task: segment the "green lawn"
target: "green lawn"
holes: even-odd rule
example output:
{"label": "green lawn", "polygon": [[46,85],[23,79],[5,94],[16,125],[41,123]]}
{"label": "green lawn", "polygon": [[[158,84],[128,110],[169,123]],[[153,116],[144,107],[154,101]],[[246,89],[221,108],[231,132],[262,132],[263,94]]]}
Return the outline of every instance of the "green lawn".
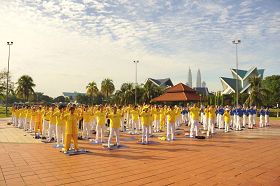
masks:
{"label": "green lawn", "polygon": [[[277,118],[278,117],[271,117],[268,119],[273,120],[280,120],[280,117]],[[280,114],[278,115],[280,116]]]}
{"label": "green lawn", "polygon": [[[5,109],[5,107],[4,106],[0,106],[0,118],[6,118]],[[10,108],[7,109],[9,109],[8,112],[8,117],[12,116],[11,115]]]}

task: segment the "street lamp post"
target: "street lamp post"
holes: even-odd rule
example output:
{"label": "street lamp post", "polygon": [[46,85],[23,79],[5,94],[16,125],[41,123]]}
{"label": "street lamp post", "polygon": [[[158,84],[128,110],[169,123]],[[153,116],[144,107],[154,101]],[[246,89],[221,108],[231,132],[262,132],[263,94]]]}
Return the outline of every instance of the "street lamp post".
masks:
{"label": "street lamp post", "polygon": [[233,40],[232,43],[236,45],[236,75],[237,73],[236,78],[237,76],[236,81],[236,107],[238,107],[238,96],[239,92],[238,87],[238,49],[237,45],[241,43],[241,40],[237,39]]}
{"label": "street lamp post", "polygon": [[8,100],[9,86],[8,87],[9,79],[9,68],[10,54],[10,46],[13,45],[13,42],[7,42],[7,44],[9,48],[8,58],[8,62],[7,77],[6,92],[6,106],[5,113],[7,117],[8,115]]}
{"label": "street lamp post", "polygon": [[137,64],[139,63],[138,59],[137,61],[133,61],[135,64],[135,106],[137,103]]}

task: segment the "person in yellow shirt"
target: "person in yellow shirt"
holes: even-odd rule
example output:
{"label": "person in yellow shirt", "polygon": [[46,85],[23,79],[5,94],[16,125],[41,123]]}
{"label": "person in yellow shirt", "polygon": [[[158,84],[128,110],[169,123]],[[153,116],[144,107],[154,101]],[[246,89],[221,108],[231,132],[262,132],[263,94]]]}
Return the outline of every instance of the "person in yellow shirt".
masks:
{"label": "person in yellow shirt", "polygon": [[209,115],[208,108],[206,105],[204,109],[203,124],[203,129],[206,131],[208,129],[208,125]]}
{"label": "person in yellow shirt", "polygon": [[159,106],[155,106],[153,115],[154,117],[154,128],[155,132],[160,132],[160,110]]}
{"label": "person in yellow shirt", "polygon": [[[42,134],[42,125],[43,117],[42,110],[41,106],[39,106],[36,112],[35,125],[34,129],[35,135],[35,139],[39,139],[40,138],[40,134]],[[38,128],[40,131],[40,133],[38,133]]]}
{"label": "person in yellow shirt", "polygon": [[78,123],[81,118],[76,112],[75,114],[75,107],[71,106],[69,108],[69,113],[68,113],[63,116],[63,121],[64,119],[66,124],[65,127],[65,131],[64,144],[64,148],[61,150],[65,153],[67,153],[69,151],[71,140],[73,140],[74,146],[74,150],[77,151],[78,151]]}
{"label": "person in yellow shirt", "polygon": [[[197,136],[198,136],[198,132],[199,130],[198,126],[199,124],[200,110],[195,103],[191,109],[190,107],[191,123],[190,132],[190,136],[191,138]],[[195,131],[195,136],[194,134]]]}
{"label": "person in yellow shirt", "polygon": [[169,106],[169,107],[166,113],[167,130],[167,135],[166,137],[168,141],[173,141],[175,138],[175,124],[176,120],[177,112],[173,106]]}
{"label": "person in yellow shirt", "polygon": [[101,105],[98,110],[99,111],[95,112],[96,122],[97,120],[96,131],[96,135],[95,142],[98,143],[104,143],[104,137],[106,129],[105,122],[106,124],[106,114],[103,106]]}
{"label": "person in yellow shirt", "polygon": [[136,104],[132,110],[130,110],[131,118],[131,134],[139,134],[139,112],[138,107]]}
{"label": "person in yellow shirt", "polygon": [[144,107],[142,112],[140,113],[139,117],[141,118],[142,130],[142,144],[148,144],[149,130],[149,128],[151,124],[151,119],[150,121],[151,113],[149,111],[148,107]]}
{"label": "person in yellow shirt", "polygon": [[162,107],[160,109],[160,130],[163,130],[164,126],[165,128],[166,120],[166,114],[165,116],[166,110],[166,106]]}
{"label": "person in yellow shirt", "polygon": [[49,108],[47,105],[43,110],[43,127],[42,132],[43,130],[42,139],[46,139],[47,134],[49,125],[49,118],[50,120],[49,116],[48,111],[49,113]]}
{"label": "person in yellow shirt", "polygon": [[209,137],[211,132],[211,134],[214,134],[215,132],[215,125],[214,121],[215,123],[216,114],[216,110],[214,106],[212,105],[211,105],[208,110],[209,116],[208,123],[208,127],[207,136]]}
{"label": "person in yellow shirt", "polygon": [[64,119],[65,111],[65,107],[62,105],[61,104],[57,110],[56,109],[55,115],[54,113],[50,119],[50,120],[53,124],[54,121],[56,124],[56,133],[57,143],[57,147],[59,147],[63,146],[64,142],[65,128],[65,117]]}
{"label": "person in yellow shirt", "polygon": [[83,118],[83,124],[82,137],[83,139],[87,139],[91,138],[91,121],[93,121],[93,114],[92,112],[87,105],[86,105],[82,111],[81,113]]}
{"label": "person in yellow shirt", "polygon": [[34,127],[36,122],[36,109],[34,105],[32,108],[31,115],[30,130],[30,132],[33,132],[34,131]]}
{"label": "person in yellow shirt", "polygon": [[117,111],[119,110],[117,108],[115,105],[112,110],[114,111],[111,113],[107,113],[106,116],[107,114],[106,118],[110,119],[110,132],[108,140],[108,147],[110,150],[111,146],[111,141],[113,137],[114,133],[116,137],[117,148],[118,147],[120,147],[120,122],[122,117],[123,117],[121,113]]}
{"label": "person in yellow shirt", "polygon": [[51,141],[55,141],[56,137],[56,118],[59,113],[59,111],[58,113],[55,109],[55,105],[52,105],[50,109],[46,115],[48,116],[49,120],[49,126],[48,135],[48,139],[49,143]]}
{"label": "person in yellow shirt", "polygon": [[227,108],[226,107],[224,114],[223,115],[225,123],[225,132],[227,133],[229,130],[230,121],[231,117],[230,114],[230,110]]}

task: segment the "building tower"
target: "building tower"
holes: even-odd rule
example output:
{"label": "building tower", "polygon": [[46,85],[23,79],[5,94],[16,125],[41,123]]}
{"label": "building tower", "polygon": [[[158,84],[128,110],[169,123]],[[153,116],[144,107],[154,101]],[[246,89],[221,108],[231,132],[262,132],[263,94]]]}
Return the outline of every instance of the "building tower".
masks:
{"label": "building tower", "polygon": [[202,83],[202,87],[206,87],[206,82],[204,80]]}
{"label": "building tower", "polygon": [[187,85],[192,88],[192,73],[190,68],[189,66],[188,76],[188,80]]}
{"label": "building tower", "polygon": [[196,83],[196,87],[201,87],[201,74],[200,69],[198,69]]}

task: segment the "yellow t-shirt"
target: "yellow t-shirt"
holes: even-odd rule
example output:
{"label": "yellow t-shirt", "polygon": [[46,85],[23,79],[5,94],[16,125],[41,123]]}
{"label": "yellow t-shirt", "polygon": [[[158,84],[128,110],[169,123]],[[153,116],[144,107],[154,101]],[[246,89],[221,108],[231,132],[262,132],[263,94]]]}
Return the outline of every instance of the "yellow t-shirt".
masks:
{"label": "yellow t-shirt", "polygon": [[199,116],[200,110],[198,107],[193,107],[190,109],[190,113],[193,120],[199,120]]}
{"label": "yellow t-shirt", "polygon": [[78,120],[79,122],[80,118],[77,114],[74,113],[74,114],[67,113],[69,114],[64,115],[63,119],[64,119],[66,123],[65,130],[65,134],[78,134],[78,129],[77,124],[78,126]]}
{"label": "yellow t-shirt", "polygon": [[82,112],[84,122],[90,122],[92,119],[93,114],[92,113],[90,110],[86,110],[88,111],[83,111],[83,114]]}
{"label": "yellow t-shirt", "polygon": [[224,121],[227,123],[231,122],[230,121],[230,115],[229,111],[225,111],[223,117],[224,115]]}
{"label": "yellow t-shirt", "polygon": [[138,119],[139,114],[138,110],[134,110],[134,109],[130,111],[131,117],[132,115],[132,120],[135,121],[139,120]]}
{"label": "yellow t-shirt", "polygon": [[98,124],[102,126],[105,125],[106,121],[106,113],[104,112],[98,111],[95,113],[97,124]]}
{"label": "yellow t-shirt", "polygon": [[216,116],[215,109],[213,108],[209,108],[208,112],[209,110],[209,117],[210,119],[214,119]]}
{"label": "yellow t-shirt", "polygon": [[110,120],[110,127],[116,129],[120,128],[120,121],[122,117],[122,116],[118,111],[116,114],[112,113],[108,115],[108,117]]}
{"label": "yellow t-shirt", "polygon": [[151,119],[151,114],[148,112],[142,112],[140,115],[142,125],[145,126],[150,126],[151,124],[150,117]]}
{"label": "yellow t-shirt", "polygon": [[176,119],[176,113],[177,115],[176,110],[168,110],[166,113],[166,117],[168,122],[174,124]]}

